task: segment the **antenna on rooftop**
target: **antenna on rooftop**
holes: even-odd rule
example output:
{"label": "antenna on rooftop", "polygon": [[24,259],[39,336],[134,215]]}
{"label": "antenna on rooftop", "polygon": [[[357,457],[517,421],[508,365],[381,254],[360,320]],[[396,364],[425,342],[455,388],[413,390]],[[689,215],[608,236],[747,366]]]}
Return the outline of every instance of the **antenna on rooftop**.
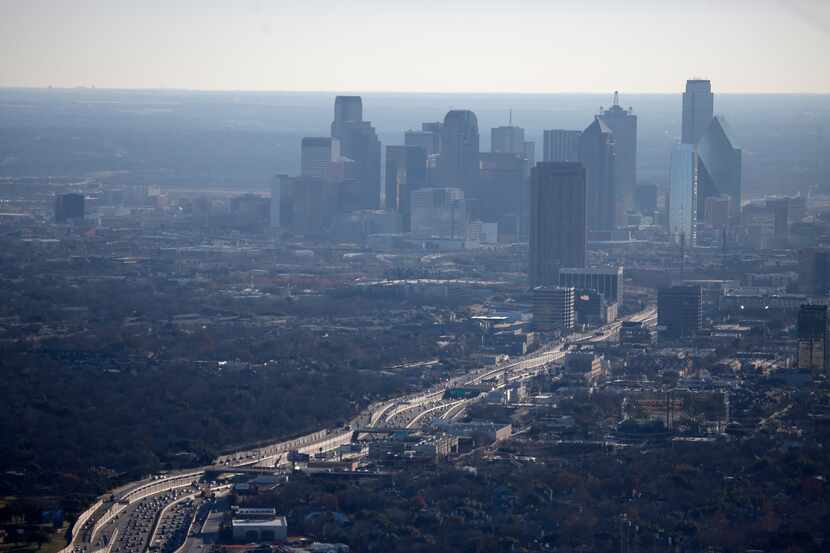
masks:
{"label": "antenna on rooftop", "polygon": [[513,108],[509,109],[509,115],[508,126],[512,126],[512,109]]}

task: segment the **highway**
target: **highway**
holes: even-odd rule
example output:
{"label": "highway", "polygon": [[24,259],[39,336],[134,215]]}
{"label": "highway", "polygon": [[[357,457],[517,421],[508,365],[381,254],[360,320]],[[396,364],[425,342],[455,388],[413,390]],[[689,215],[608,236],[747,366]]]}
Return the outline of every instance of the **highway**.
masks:
{"label": "highway", "polygon": [[[150,478],[129,484],[103,496],[80,516],[73,527],[71,541],[60,553],[144,553],[151,544],[151,537],[160,536],[159,553],[197,553],[215,538],[221,517],[214,511],[203,513],[195,496],[197,483],[208,473],[229,472],[273,472],[284,460],[286,454],[293,450],[311,454],[333,450],[343,444],[351,442],[353,430],[348,428],[322,429],[296,438],[220,456],[209,466]],[[368,420],[368,429],[400,428],[411,429],[425,425],[434,419],[452,420],[461,416],[467,406],[481,397],[458,400],[444,399],[446,390],[453,387],[470,386],[496,380],[496,388],[536,375],[550,365],[563,359],[572,346],[605,341],[617,335],[624,321],[634,321],[655,325],[657,308],[651,307],[605,326],[592,333],[571,335],[565,340],[549,344],[526,356],[498,365],[481,368],[424,391],[373,404],[353,420]],[[175,503],[183,505],[167,517],[168,506]],[[179,502],[183,496],[193,496],[193,503]],[[194,515],[197,522],[206,517],[200,530],[194,522]]]}

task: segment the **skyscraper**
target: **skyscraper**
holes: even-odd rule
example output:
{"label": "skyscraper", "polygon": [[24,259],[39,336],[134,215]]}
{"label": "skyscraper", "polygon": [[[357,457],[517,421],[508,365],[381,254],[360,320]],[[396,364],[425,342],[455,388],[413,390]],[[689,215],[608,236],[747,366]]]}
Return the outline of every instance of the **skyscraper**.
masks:
{"label": "skyscraper", "polygon": [[362,99],[358,96],[338,96],[335,101],[335,116],[331,126],[332,137],[339,139],[341,155],[355,163],[353,172],[359,184],[356,207],[363,209],[377,209],[380,201],[380,178],[381,146],[375,131],[370,122],[362,120]]}
{"label": "skyscraper", "polygon": [[817,249],[812,248],[799,251],[799,288],[804,294],[823,296],[830,294],[830,249]]}
{"label": "skyscraper", "polygon": [[586,199],[585,170],[579,162],[543,162],[537,164],[531,171],[529,267],[529,279],[531,287],[558,285],[560,267],[584,267],[586,255]]}
{"label": "skyscraper", "polygon": [[830,367],[830,329],[828,321],[828,307],[824,305],[801,305],[798,316],[798,367],[804,369],[810,369],[815,377],[827,378]]}
{"label": "skyscraper", "polygon": [[477,197],[477,184],[479,172],[479,135],[477,119],[474,113],[468,110],[451,110],[446,115],[441,131],[441,151],[438,165],[440,174],[439,179],[443,187],[455,187],[463,189],[467,197]]}
{"label": "skyscraper", "polygon": [[463,240],[467,234],[468,212],[463,190],[457,188],[422,188],[411,192],[411,231],[415,236]]}
{"label": "skyscraper", "polygon": [[75,219],[83,219],[85,214],[85,195],[76,193],[56,194],[55,201],[55,222],[62,223]]}
{"label": "skyscraper", "polygon": [[625,110],[620,106],[618,93],[614,91],[614,98],[612,107],[602,112],[599,117],[613,132],[615,156],[614,165],[614,183],[617,202],[621,210],[631,210],[634,206],[633,198],[636,186],[637,142],[637,116],[633,114],[631,109]]}
{"label": "skyscraper", "polygon": [[584,167],[586,176],[586,198],[588,230],[613,230],[616,225],[616,198],[614,176],[615,168],[615,151],[613,134],[611,130],[601,118],[595,117],[593,122],[580,135],[579,159]]}
{"label": "skyscraper", "polygon": [[579,161],[579,147],[581,131],[575,130],[569,130],[555,129],[553,130],[545,130],[543,134],[543,161]]}
{"label": "skyscraper", "polygon": [[495,153],[506,153],[520,155],[524,155],[524,129],[516,126],[503,126],[491,128],[491,151]]}
{"label": "skyscraper", "polygon": [[549,286],[538,286],[533,289],[533,322],[537,330],[545,332],[558,331],[567,334],[575,325],[575,289],[571,287]]}
{"label": "skyscraper", "polygon": [[401,214],[405,230],[409,231],[411,191],[426,187],[426,154],[423,148],[416,146],[386,146],[385,198],[385,205],[386,209],[397,211]]}
{"label": "skyscraper", "polygon": [[682,120],[681,143],[696,145],[711,122],[713,115],[714,99],[711,89],[711,82],[707,80],[692,79],[687,81],[682,103]]}
{"label": "skyscraper", "polygon": [[705,218],[705,202],[707,198],[722,195],[727,195],[731,198],[730,209],[730,216],[734,218],[738,216],[741,210],[742,151],[734,146],[734,142],[731,138],[728,125],[722,116],[715,116],[710,122],[697,143],[697,150],[700,168],[698,208],[698,216],[701,220]]}
{"label": "skyscraper", "polygon": [[325,137],[306,137],[302,139],[301,148],[301,176],[314,177],[324,179],[328,179],[332,177],[332,163],[339,160],[340,156],[340,147],[339,140],[335,138]]}
{"label": "skyscraper", "polygon": [[673,240],[679,244],[694,245],[696,237],[695,223],[697,218],[697,195],[698,177],[697,158],[694,146],[689,144],[676,144],[673,148],[671,154],[668,216],[669,232]]}
{"label": "skyscraper", "polygon": [[658,289],[658,336],[665,338],[677,338],[694,336],[702,327],[702,292],[700,286],[673,286],[665,288]]}

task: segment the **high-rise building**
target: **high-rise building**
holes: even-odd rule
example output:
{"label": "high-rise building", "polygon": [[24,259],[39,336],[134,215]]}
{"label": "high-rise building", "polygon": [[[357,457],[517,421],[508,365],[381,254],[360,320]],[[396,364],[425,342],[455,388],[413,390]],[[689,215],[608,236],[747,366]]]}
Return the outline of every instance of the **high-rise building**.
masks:
{"label": "high-rise building", "polygon": [[614,230],[616,226],[617,207],[614,177],[615,168],[615,150],[613,132],[600,117],[595,117],[593,122],[583,131],[580,138],[579,159],[585,169],[586,177],[586,198],[588,230]]}
{"label": "high-rise building", "polygon": [[464,240],[467,235],[467,226],[469,219],[469,215],[463,190],[459,188],[422,188],[411,192],[411,231],[413,235],[421,237]]}
{"label": "high-rise building", "polygon": [[682,103],[682,121],[681,142],[685,144],[697,144],[709,125],[713,117],[714,97],[711,91],[711,82],[707,80],[693,79],[687,81]]}
{"label": "high-rise building", "polygon": [[491,128],[491,151],[495,153],[506,153],[520,155],[524,155],[525,132],[523,128],[515,126],[503,126]]}
{"label": "high-rise building", "polygon": [[362,120],[362,99],[358,96],[338,96],[335,101],[335,117],[331,127],[332,137],[339,140],[341,155],[355,164],[351,172],[358,183],[357,205],[358,209],[377,209],[380,202],[380,183],[381,145],[376,133],[370,122]]}
{"label": "high-rise building", "polygon": [[657,209],[658,190],[656,184],[641,184],[636,187],[635,192],[635,208],[644,214],[653,214]]}
{"label": "high-rise building", "polygon": [[281,214],[282,184],[284,180],[290,179],[287,175],[279,174],[273,177],[270,187],[271,194],[270,203],[270,226],[275,229],[282,227]]}
{"label": "high-rise building", "polygon": [[613,134],[615,155],[614,164],[614,187],[619,208],[623,210],[630,210],[634,208],[634,203],[633,199],[637,180],[636,176],[637,154],[637,116],[633,114],[631,107],[627,110],[619,106],[619,94],[615,91],[612,107],[602,112],[599,117],[611,130]]}
{"label": "high-rise building", "polygon": [[824,305],[802,305],[799,311],[797,324],[798,338],[798,367],[804,369],[810,369],[815,377],[827,378],[830,370],[830,328],[828,320],[828,307]]}
{"label": "high-rise building", "polygon": [[584,267],[586,256],[586,213],[585,170],[579,162],[540,162],[531,171],[529,258],[529,279],[531,287],[558,285],[560,267]]}
{"label": "high-rise building", "polygon": [[427,174],[426,155],[423,148],[416,146],[386,146],[385,198],[386,209],[397,211],[401,214],[404,230],[409,230],[411,192],[427,186]]}
{"label": "high-rise building", "polygon": [[782,248],[786,248],[789,240],[789,226],[790,198],[785,197],[781,198],[766,198],[766,206],[773,216],[774,226],[774,235],[775,247]]}
{"label": "high-rise building", "polygon": [[302,139],[301,148],[301,176],[325,179],[329,179],[333,177],[332,164],[340,159],[340,147],[339,140],[335,138],[325,137],[306,137]]}
{"label": "high-rise building", "polygon": [[662,338],[677,338],[694,336],[701,329],[703,308],[702,292],[700,286],[672,286],[658,290],[658,336]]}
{"label": "high-rise building", "polygon": [[696,234],[698,179],[697,157],[694,146],[689,144],[677,144],[673,147],[671,155],[668,212],[669,232],[673,240],[678,244],[683,243],[690,246],[695,244]]}
{"label": "high-rise building", "polygon": [[579,161],[579,149],[580,139],[582,132],[578,130],[569,130],[556,129],[552,130],[545,130],[543,134],[543,161]]}
{"label": "high-rise building", "polygon": [[[406,146],[410,146],[419,147],[423,149],[427,157],[434,155],[439,154],[440,150],[440,131],[430,131],[424,130],[418,131],[414,130],[410,130],[405,133],[404,142]],[[433,124],[424,123],[424,126],[433,125]]]}
{"label": "high-rise building", "polygon": [[722,116],[717,116],[712,119],[697,143],[697,152],[699,160],[699,186],[698,215],[700,220],[705,220],[705,200],[709,197],[723,195],[727,195],[731,198],[730,215],[733,218],[739,217],[741,210],[742,190],[742,151],[734,146],[734,142],[731,138],[728,125]]}
{"label": "high-rise building", "polygon": [[510,153],[502,153],[482,152],[480,156],[480,172],[478,190],[478,216],[482,219],[488,221],[498,221],[505,215],[511,215],[517,221],[523,216],[527,205],[529,192],[526,179],[527,163],[525,159],[519,155]]}
{"label": "high-rise building", "polygon": [[439,173],[439,180],[443,187],[449,188],[453,187],[463,189],[468,198],[477,198],[477,184],[479,173],[479,136],[477,119],[474,113],[468,110],[451,110],[446,115],[441,131],[441,153],[438,161]]}
{"label": "high-rise building", "polygon": [[711,196],[705,199],[705,221],[710,227],[721,229],[729,225],[732,199],[725,194],[720,196]]}
{"label": "high-rise building", "polygon": [[535,142],[531,141],[525,141],[523,144],[523,156],[527,162],[528,172],[529,176],[529,169],[535,165],[536,161],[536,151]]}
{"label": "high-rise building", "polygon": [[592,290],[601,293],[608,303],[623,303],[623,267],[591,268],[561,268],[559,272],[559,285],[572,287],[583,290]]}
{"label": "high-rise building", "polygon": [[56,194],[55,201],[55,208],[54,217],[56,222],[61,223],[77,219],[83,219],[85,215],[85,198],[83,194],[75,193]]}
{"label": "high-rise building", "polygon": [[830,294],[830,249],[810,248],[799,251],[799,287],[800,291],[809,295],[824,296]]}
{"label": "high-rise building", "polygon": [[[328,232],[335,217],[341,210],[343,187],[344,183],[331,181],[313,177],[294,177],[278,176],[272,184],[272,202],[275,194],[279,194],[278,210],[279,216],[278,226],[294,233],[309,236],[322,236]],[[274,207],[272,203],[271,209],[271,225],[274,226]]]}
{"label": "high-rise building", "polygon": [[537,330],[544,332],[555,332],[568,333],[575,325],[575,291],[573,287],[548,286],[538,286],[533,288],[533,322]]}

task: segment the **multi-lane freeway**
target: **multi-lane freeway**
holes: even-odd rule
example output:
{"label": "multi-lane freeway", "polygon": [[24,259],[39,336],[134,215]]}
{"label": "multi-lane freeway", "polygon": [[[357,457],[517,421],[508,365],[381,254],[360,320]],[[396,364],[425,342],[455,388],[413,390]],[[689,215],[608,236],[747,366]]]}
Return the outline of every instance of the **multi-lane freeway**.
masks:
{"label": "multi-lane freeway", "polygon": [[552,343],[526,356],[497,365],[480,368],[419,393],[407,395],[371,405],[352,421],[354,428],[324,429],[292,439],[221,456],[210,466],[153,477],[124,486],[102,497],[80,516],[73,527],[71,543],[59,553],[144,553],[150,547],[160,553],[196,553],[203,545],[211,543],[219,515],[198,497],[197,483],[206,475],[246,467],[254,471],[268,471],[281,464],[289,451],[296,450],[307,453],[330,451],[350,441],[358,426],[371,430],[390,428],[412,429],[427,424],[433,419],[451,420],[460,417],[468,405],[478,398],[448,399],[444,395],[449,388],[479,385],[486,382],[493,382],[496,388],[536,375],[554,363],[561,361],[572,347],[607,340],[617,335],[624,321],[636,321],[651,325],[656,322],[656,308],[651,306],[641,312],[604,326],[592,333],[571,335],[567,339]]}

